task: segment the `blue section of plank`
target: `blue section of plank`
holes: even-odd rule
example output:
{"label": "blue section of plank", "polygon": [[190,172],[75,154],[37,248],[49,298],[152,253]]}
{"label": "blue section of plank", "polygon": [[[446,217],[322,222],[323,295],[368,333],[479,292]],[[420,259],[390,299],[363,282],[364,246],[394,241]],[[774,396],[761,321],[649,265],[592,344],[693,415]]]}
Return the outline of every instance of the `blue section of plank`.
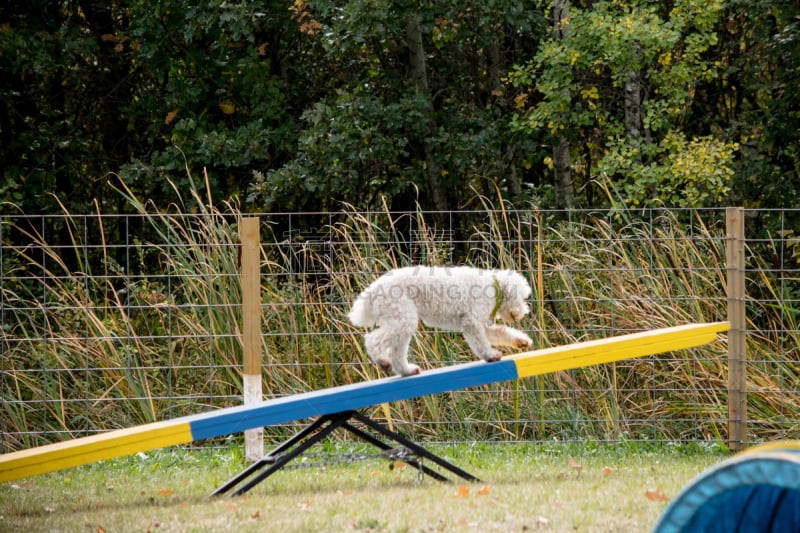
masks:
{"label": "blue section of plank", "polygon": [[509,359],[491,363],[475,362],[426,371],[416,376],[387,378],[298,394],[249,405],[233,407],[185,417],[181,420],[190,424],[193,440],[218,437],[251,429],[372,406],[378,404],[484,385],[496,382],[516,379],[518,375],[516,363]]}

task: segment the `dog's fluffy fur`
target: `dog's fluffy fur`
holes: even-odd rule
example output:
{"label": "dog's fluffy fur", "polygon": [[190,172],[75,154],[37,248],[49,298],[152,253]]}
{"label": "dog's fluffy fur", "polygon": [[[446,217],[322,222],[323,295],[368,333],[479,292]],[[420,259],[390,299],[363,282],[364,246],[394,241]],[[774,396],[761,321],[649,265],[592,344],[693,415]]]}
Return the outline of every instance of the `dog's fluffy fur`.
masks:
{"label": "dog's fluffy fur", "polygon": [[[505,322],[518,321],[531,311],[526,302],[532,291],[526,279],[519,273],[509,270],[484,270],[468,267],[424,267],[420,266],[397,269],[384,274],[359,295],[348,315],[353,324],[360,327],[379,326],[365,335],[365,347],[372,360],[386,371],[392,370],[402,376],[419,374],[419,366],[407,362],[409,343],[421,320],[428,326],[461,331],[474,354],[485,361],[498,361],[502,354],[492,346],[512,346],[520,348],[530,346],[533,341],[524,333],[506,326],[494,324],[495,316]],[[495,294],[499,287],[501,295]]]}

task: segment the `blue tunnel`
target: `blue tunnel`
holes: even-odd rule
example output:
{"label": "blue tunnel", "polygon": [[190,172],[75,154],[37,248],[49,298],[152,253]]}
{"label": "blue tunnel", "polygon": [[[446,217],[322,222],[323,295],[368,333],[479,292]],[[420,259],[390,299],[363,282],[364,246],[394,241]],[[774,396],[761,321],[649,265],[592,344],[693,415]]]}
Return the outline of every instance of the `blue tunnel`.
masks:
{"label": "blue tunnel", "polygon": [[783,533],[787,532],[800,533],[800,441],[791,441],[766,444],[752,448],[718,464],[697,477],[675,498],[663,513],[652,533]]}

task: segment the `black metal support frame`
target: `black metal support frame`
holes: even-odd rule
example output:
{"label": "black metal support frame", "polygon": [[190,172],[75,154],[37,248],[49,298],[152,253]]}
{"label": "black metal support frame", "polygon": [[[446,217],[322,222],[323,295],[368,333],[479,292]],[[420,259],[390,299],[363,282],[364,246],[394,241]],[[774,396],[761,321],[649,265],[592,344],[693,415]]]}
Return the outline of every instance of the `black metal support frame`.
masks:
{"label": "black metal support frame", "polygon": [[[480,481],[479,479],[379,423],[356,411],[346,411],[334,414],[322,416],[279,445],[269,454],[251,465],[213,492],[211,496],[223,495],[232,491],[234,497],[245,493],[301,455],[312,446],[322,440],[338,428],[342,428],[384,451],[391,451],[393,447],[374,435],[352,424],[350,420],[355,420],[379,434],[407,449],[411,453],[398,455],[397,459],[417,469],[421,472],[439,481],[448,482],[448,478],[423,464],[423,459],[427,459],[454,474],[468,481]],[[420,459],[408,458],[409,454]]]}

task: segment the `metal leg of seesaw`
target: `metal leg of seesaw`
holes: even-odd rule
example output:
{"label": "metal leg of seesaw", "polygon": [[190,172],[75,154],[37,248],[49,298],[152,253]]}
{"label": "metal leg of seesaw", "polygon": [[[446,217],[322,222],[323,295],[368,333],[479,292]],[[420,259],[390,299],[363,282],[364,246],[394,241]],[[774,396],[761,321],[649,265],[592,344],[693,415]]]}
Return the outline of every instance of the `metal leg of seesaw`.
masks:
{"label": "metal leg of seesaw", "polygon": [[[468,481],[480,481],[476,477],[470,474],[395,432],[356,411],[346,411],[339,413],[322,416],[278,446],[269,454],[251,465],[213,492],[210,496],[218,496],[231,492],[235,496],[245,493],[301,455],[312,446],[322,440],[338,428],[342,428],[385,452],[394,449],[388,443],[349,422],[353,419],[404,448],[407,452],[397,454],[396,459],[416,468],[422,473],[440,481],[449,481],[447,478],[423,464],[422,460],[426,459]],[[412,454],[420,459],[411,458]]]}

